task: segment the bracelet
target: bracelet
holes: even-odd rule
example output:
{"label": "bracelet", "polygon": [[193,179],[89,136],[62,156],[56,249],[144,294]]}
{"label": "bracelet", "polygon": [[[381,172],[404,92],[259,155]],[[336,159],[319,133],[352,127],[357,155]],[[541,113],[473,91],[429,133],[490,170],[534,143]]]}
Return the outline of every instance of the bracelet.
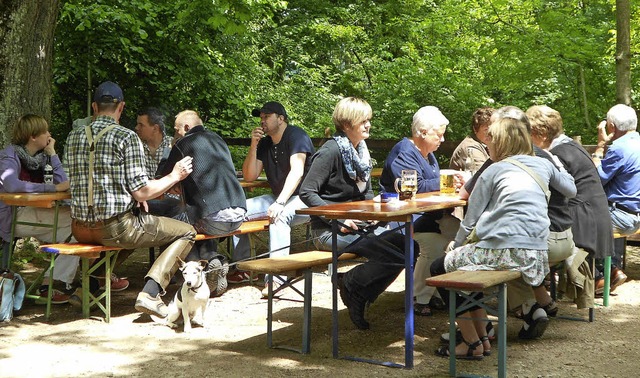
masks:
{"label": "bracelet", "polygon": [[591,156],[592,158],[596,158],[601,159],[603,158],[603,155],[595,153],[592,153]]}
{"label": "bracelet", "polygon": [[275,203],[279,205],[284,206],[286,205],[286,202],[281,202],[276,200]]}

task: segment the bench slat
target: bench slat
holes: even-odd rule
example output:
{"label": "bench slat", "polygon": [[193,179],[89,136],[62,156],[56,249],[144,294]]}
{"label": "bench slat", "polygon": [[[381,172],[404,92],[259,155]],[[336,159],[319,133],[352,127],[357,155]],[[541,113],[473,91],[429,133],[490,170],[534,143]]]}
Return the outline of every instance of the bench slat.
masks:
{"label": "bench slat", "polygon": [[98,245],[75,243],[59,243],[57,244],[52,244],[42,245],[39,247],[42,252],[66,255],[73,255],[90,258],[98,258],[101,252],[110,251],[119,251],[124,248],[118,247],[110,247]]}
{"label": "bench slat", "polygon": [[425,283],[429,286],[451,288],[461,290],[480,291],[499,284],[520,278],[522,273],[518,271],[463,271],[460,270],[433,277],[427,278]]}
{"label": "bench slat", "polygon": [[265,220],[261,219],[259,220],[245,221],[238,229],[232,232],[226,234],[220,235],[215,235],[197,234],[195,239],[196,241],[233,236],[238,235],[253,233],[268,230],[269,224],[269,220],[267,219]]}
{"label": "bench slat", "polygon": [[[300,270],[312,268],[318,266],[330,264],[332,261],[332,252],[326,251],[309,251],[292,254],[287,256],[283,256],[238,262],[238,269],[246,271],[251,271],[269,274],[282,274],[286,272],[295,272]],[[339,261],[344,261],[357,258],[357,255],[350,253],[344,253],[340,256]]]}

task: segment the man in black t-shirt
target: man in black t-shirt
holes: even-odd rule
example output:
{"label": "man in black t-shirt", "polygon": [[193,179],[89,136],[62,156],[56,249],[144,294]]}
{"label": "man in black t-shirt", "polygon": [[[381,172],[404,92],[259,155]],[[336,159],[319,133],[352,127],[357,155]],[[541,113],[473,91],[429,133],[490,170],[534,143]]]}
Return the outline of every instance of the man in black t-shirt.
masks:
{"label": "man in black t-shirt", "polygon": [[[260,126],[251,131],[251,143],[248,154],[243,165],[243,180],[250,182],[256,180],[263,169],[273,193],[252,198],[247,200],[247,219],[269,216],[270,220],[270,246],[271,256],[289,255],[291,226],[308,222],[308,216],[296,215],[295,210],[306,207],[298,197],[298,189],[310,163],[309,157],[315,152],[312,142],[307,133],[299,127],[288,124],[288,116],[283,106],[277,102],[268,102],[252,111],[253,117],[260,117]],[[239,260],[249,257],[249,241],[247,236],[242,236],[236,239],[234,259]],[[228,277],[230,284],[249,281],[249,273],[237,271]]]}

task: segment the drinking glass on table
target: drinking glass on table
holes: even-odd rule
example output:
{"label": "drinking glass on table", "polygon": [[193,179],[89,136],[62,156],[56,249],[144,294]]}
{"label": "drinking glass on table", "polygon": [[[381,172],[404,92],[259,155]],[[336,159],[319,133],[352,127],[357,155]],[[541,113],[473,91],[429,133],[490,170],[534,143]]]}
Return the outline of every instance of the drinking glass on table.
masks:
{"label": "drinking glass on table", "polygon": [[414,199],[417,192],[417,170],[401,170],[401,177],[397,178],[394,183],[394,187],[399,194],[399,200],[407,200]]}

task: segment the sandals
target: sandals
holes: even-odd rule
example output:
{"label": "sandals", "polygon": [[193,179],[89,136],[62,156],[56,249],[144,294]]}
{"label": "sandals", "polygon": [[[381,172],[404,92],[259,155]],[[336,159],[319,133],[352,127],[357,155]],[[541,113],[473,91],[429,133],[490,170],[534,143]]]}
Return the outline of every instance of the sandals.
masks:
{"label": "sandals", "polygon": [[414,315],[419,316],[432,316],[433,314],[431,309],[429,305],[428,304],[414,303]]}
{"label": "sandals", "polygon": [[[480,340],[482,342],[484,349],[483,347],[483,356],[490,356],[491,354],[490,344],[489,337],[487,336],[482,336],[481,335]],[[484,343],[487,342],[489,346],[489,349],[485,347],[484,347]]]}
{"label": "sandals", "polygon": [[[481,360],[484,358],[484,354],[474,354],[474,352],[478,347],[483,345],[482,340],[478,340],[473,343],[468,343],[463,340],[462,342],[467,345],[468,349],[466,354],[456,355],[456,359],[469,360]],[[448,346],[442,346],[436,350],[435,353],[438,356],[447,358],[450,357]]]}
{"label": "sandals", "polygon": [[[493,328],[492,322],[488,321],[486,326],[486,330],[488,338],[491,341],[495,340],[496,336],[496,332],[494,326]],[[445,333],[441,335],[440,339],[441,343],[448,344],[449,340],[449,333]],[[459,329],[456,329],[456,343],[458,344],[463,341],[462,340],[462,335]]]}
{"label": "sandals", "polygon": [[[540,308],[544,309],[545,311],[549,317],[556,317],[559,310],[559,308],[556,302],[552,300],[550,303],[544,306],[540,306]],[[525,316],[522,312],[522,310],[520,306],[519,308],[515,310],[513,314],[516,318],[524,320]]]}
{"label": "sandals", "polygon": [[547,316],[554,317],[556,317],[557,314],[559,309],[556,302],[552,300],[550,303],[545,306],[542,306],[542,307],[545,311],[547,314]]}
{"label": "sandals", "polygon": [[[527,328],[525,330],[525,324],[521,328],[518,335],[520,339],[536,339],[542,336],[548,326],[549,320],[543,308],[536,303],[531,307],[529,313],[525,315],[523,319],[526,324]],[[533,317],[534,313],[539,309],[543,311],[544,314],[535,319]]]}

